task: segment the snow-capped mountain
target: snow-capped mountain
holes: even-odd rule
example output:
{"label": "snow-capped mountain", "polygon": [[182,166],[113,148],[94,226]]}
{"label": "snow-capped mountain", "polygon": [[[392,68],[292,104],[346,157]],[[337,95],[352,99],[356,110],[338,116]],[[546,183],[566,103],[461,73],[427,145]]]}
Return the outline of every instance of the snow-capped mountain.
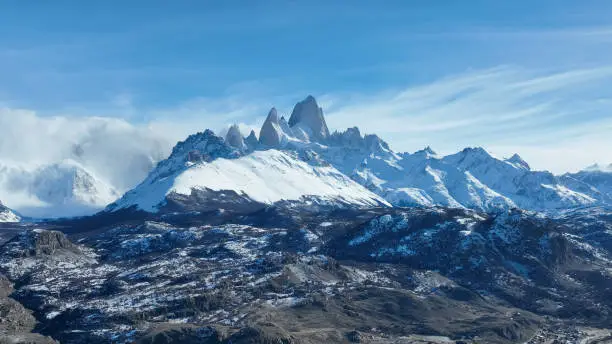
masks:
{"label": "snow-capped mountain", "polygon": [[233,203],[251,202],[272,203],[283,200],[299,200],[307,196],[325,197],[363,206],[388,203],[399,206],[440,206],[491,211],[515,208],[546,212],[602,204],[610,201],[610,187],[604,180],[595,180],[594,173],[606,176],[608,172],[589,172],[589,176],[556,176],[549,172],[532,170],[527,162],[517,154],[507,159],[496,158],[482,148],[467,148],[455,154],[440,156],[429,147],[412,154],[394,152],[386,142],[376,135],[364,135],[355,127],[339,132],[330,133],[323,114],[314,97],[309,96],[295,106],[288,121],[273,107],[269,112],[258,137],[253,131],[245,138],[237,125],[230,127],[224,139],[209,131],[190,136],[187,140],[178,144],[169,158],[159,164],[143,183],[107,209],[114,210],[135,206],[145,211],[155,211],[172,203],[186,203],[185,198],[212,200],[220,207],[218,192],[231,191],[231,197],[225,195],[225,202],[231,198]]}
{"label": "snow-capped mountain", "polygon": [[22,219],[10,209],[3,205],[1,201],[0,202],[0,223],[13,222],[18,222]]}
{"label": "snow-capped mountain", "polygon": [[597,165],[590,166],[583,170],[576,173],[568,173],[561,176],[564,183],[573,189],[584,193],[604,203],[612,204],[612,165],[605,167],[601,167]]}
{"label": "snow-capped mountain", "polygon": [[481,148],[469,148],[445,157],[438,156],[430,147],[412,154],[394,152],[385,141],[375,135],[362,135],[358,128],[350,128],[343,132],[329,133],[322,110],[311,95],[296,105],[288,122],[275,109],[271,110],[261,130],[260,147],[271,147],[288,151],[313,152],[345,174],[395,205],[408,206],[412,205],[427,206],[435,205],[470,208],[488,211],[516,207],[539,211],[549,211],[596,204],[602,200],[593,193],[571,188],[563,179],[545,171],[535,171],[517,154],[507,159],[496,158]]}
{"label": "snow-capped mountain", "polygon": [[[227,141],[208,130],[191,136],[186,140],[177,144],[169,158],[159,164],[146,180],[115,203],[109,206],[106,210],[111,211],[134,207],[149,212],[156,212],[181,197],[193,197],[192,202],[210,202],[214,199],[216,205],[222,207],[235,206],[239,203],[252,202],[263,204],[270,204],[282,201],[303,201],[367,207],[389,205],[384,199],[369,191],[334,168],[311,155],[300,155],[294,151],[281,151],[274,149],[246,152],[247,145],[234,134],[236,128],[229,131]],[[201,203],[200,208],[207,206]]]}
{"label": "snow-capped mountain", "polygon": [[31,169],[19,166],[0,166],[0,184],[3,191],[3,198],[24,216],[39,218],[49,218],[79,216],[92,214],[102,209],[108,204],[117,199],[120,195],[114,188],[74,161],[66,160],[59,163],[41,166]]}

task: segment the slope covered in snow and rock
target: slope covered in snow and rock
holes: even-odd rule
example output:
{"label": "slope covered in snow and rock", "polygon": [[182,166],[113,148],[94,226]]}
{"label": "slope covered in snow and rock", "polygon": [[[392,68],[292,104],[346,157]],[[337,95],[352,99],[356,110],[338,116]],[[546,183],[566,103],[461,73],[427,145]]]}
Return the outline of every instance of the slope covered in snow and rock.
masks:
{"label": "slope covered in snow and rock", "polygon": [[611,212],[568,212],[560,219],[518,209],[490,214],[469,210],[434,207],[416,208],[334,209],[319,211],[283,203],[247,215],[235,216],[225,223],[218,223],[219,214],[197,215],[152,214],[155,220],[119,218],[117,222],[83,226],[83,219],[64,221],[61,228],[68,235],[54,231],[54,225],[41,222],[35,226],[15,226],[15,237],[0,245],[0,271],[14,287],[11,297],[32,311],[40,323],[37,331],[62,343],[342,343],[353,342],[370,343],[497,343],[502,344],[575,343],[593,339],[587,329],[601,329],[601,337],[610,336],[612,261]]}
{"label": "slope covered in snow and rock", "polygon": [[10,209],[3,205],[1,201],[0,202],[0,223],[13,222],[18,222],[22,219]]}
{"label": "slope covered in snow and rock", "polygon": [[601,203],[608,204],[612,204],[612,164],[606,167],[592,166],[576,173],[568,173],[561,176],[565,184],[574,189],[589,195]]}
{"label": "slope covered in snow and rock", "polygon": [[[133,207],[150,212],[155,212],[167,205],[170,198],[175,200],[177,195],[190,196],[205,192],[207,197],[194,197],[193,202],[206,202],[213,198],[230,207],[232,202],[247,201],[264,204],[270,204],[281,201],[303,201],[367,207],[388,205],[386,201],[355,182],[331,166],[306,156],[299,156],[296,152],[282,151],[274,149],[246,152],[247,147],[243,140],[225,140],[208,130],[191,136],[185,141],[178,144],[169,158],[159,164],[146,180],[107,209],[111,211]],[[228,136],[234,135],[230,129]]]}

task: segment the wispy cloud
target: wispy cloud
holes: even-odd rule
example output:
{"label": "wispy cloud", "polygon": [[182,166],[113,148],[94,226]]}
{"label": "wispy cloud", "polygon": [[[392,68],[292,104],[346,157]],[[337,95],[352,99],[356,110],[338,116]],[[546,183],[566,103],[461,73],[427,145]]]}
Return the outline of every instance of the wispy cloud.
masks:
{"label": "wispy cloud", "polygon": [[[444,153],[453,152],[465,146],[483,146],[495,150],[501,155],[511,155],[510,148],[524,155],[538,168],[549,169],[559,172],[577,169],[595,161],[612,161],[612,138],[607,138],[611,121],[609,104],[612,94],[604,85],[612,79],[612,67],[605,67],[541,74],[515,67],[506,66],[487,70],[473,71],[427,84],[375,95],[326,96],[328,120],[333,128],[343,128],[354,123],[368,132],[378,133],[389,141],[396,149],[413,150],[430,144]],[[546,156],[536,152],[569,149],[572,145],[590,147],[588,152],[559,160],[560,152]]]}
{"label": "wispy cloud", "polygon": [[492,39],[501,40],[519,40],[539,41],[544,40],[548,41],[571,40],[588,40],[591,42],[612,42],[612,26],[579,26],[577,27],[567,27],[547,29],[541,28],[526,29],[522,27],[484,27],[462,28],[458,30],[447,31],[429,32],[404,33],[394,36],[395,39],[420,39],[425,40],[438,39],[449,40],[447,39],[470,40],[488,40]]}

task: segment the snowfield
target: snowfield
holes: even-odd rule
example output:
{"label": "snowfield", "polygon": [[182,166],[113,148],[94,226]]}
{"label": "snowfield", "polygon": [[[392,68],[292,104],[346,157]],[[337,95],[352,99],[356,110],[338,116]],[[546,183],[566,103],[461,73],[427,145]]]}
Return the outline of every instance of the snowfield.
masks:
{"label": "snowfield", "polygon": [[172,193],[190,195],[193,190],[206,189],[217,191],[233,191],[238,194],[245,195],[254,201],[269,204],[286,200],[299,200],[305,196],[312,196],[335,202],[366,207],[370,206],[389,205],[383,198],[369,191],[331,166],[312,166],[287,153],[272,149],[264,151],[258,151],[236,159],[219,158],[211,162],[188,163],[184,170],[179,170],[173,175],[167,177],[163,180],[150,184],[143,184],[118,203],[118,209],[125,208],[136,205],[139,209],[155,213],[164,202],[165,197]]}

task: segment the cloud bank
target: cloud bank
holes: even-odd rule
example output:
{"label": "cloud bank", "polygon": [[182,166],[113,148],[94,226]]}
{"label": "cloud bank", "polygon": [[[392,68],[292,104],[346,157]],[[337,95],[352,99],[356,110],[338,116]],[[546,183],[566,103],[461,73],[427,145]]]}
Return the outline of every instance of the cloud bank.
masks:
{"label": "cloud bank", "polygon": [[144,126],[133,125],[122,119],[95,117],[76,117],[64,116],[42,117],[31,111],[6,109],[0,109],[0,163],[5,166],[18,166],[25,169],[31,169],[42,165],[60,162],[67,159],[77,161],[118,189],[123,191],[141,181],[153,164],[166,156],[172,145],[164,137]]}

